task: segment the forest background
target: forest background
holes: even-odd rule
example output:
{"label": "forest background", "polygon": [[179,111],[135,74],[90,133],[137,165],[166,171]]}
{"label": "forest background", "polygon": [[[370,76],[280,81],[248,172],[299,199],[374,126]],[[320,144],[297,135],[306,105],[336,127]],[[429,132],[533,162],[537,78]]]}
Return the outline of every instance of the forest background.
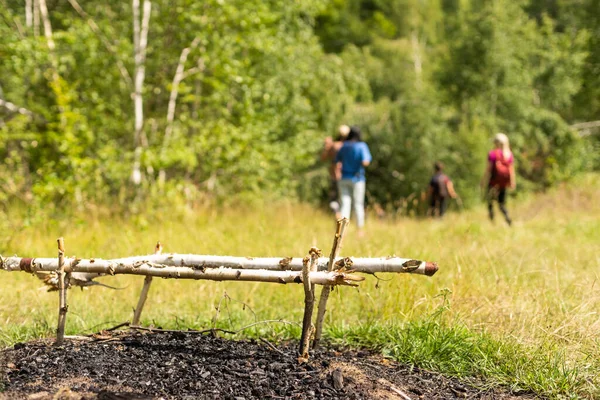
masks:
{"label": "forest background", "polygon": [[[290,198],[323,203],[328,182],[327,171],[317,160],[324,136],[335,135],[339,123],[360,125],[375,157],[368,173],[368,202],[389,210],[418,211],[418,199],[427,183],[434,160],[442,160],[467,206],[478,200],[478,185],[494,132],[508,133],[516,156],[520,191],[543,189],[581,172],[600,169],[600,139],[593,124],[581,123],[600,120],[600,2],[596,0],[331,0],[275,1],[253,0],[155,0],[143,2],[27,0],[0,0],[0,201],[6,209],[21,202],[33,210],[54,205],[124,204],[133,211],[141,198],[183,202]],[[147,7],[147,49],[143,55],[139,49]],[[143,116],[135,112],[136,93],[143,101]]]}

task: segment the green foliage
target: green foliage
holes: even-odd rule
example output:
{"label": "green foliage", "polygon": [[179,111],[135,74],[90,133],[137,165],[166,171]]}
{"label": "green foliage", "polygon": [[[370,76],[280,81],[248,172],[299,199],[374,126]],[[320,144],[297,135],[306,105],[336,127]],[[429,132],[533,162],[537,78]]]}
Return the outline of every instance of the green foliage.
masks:
{"label": "green foliage", "polygon": [[[581,141],[568,125],[600,119],[599,85],[600,58],[598,0],[524,1],[315,0],[287,3],[272,1],[153,1],[145,69],[142,165],[143,183],[137,188],[129,181],[134,158],[132,86],[133,73],[132,12],[130,3],[86,2],[83,17],[67,1],[48,4],[56,50],[50,51],[41,26],[26,26],[24,4],[4,0],[0,12],[0,63],[0,98],[30,111],[24,116],[0,106],[0,202],[6,205],[13,198],[36,203],[74,203],[121,201],[130,204],[147,195],[167,196],[174,187],[192,187],[194,195],[221,198],[297,197],[312,200],[320,198],[328,184],[326,172],[317,170],[316,156],[324,136],[332,134],[341,122],[360,124],[375,158],[369,172],[369,200],[395,208],[417,199],[427,183],[432,162],[441,158],[467,204],[475,200],[491,135],[504,130],[513,142],[522,189],[545,188],[584,170],[600,166],[597,134]],[[183,80],[179,83],[174,122],[168,127],[167,110],[180,54],[189,47]]]}

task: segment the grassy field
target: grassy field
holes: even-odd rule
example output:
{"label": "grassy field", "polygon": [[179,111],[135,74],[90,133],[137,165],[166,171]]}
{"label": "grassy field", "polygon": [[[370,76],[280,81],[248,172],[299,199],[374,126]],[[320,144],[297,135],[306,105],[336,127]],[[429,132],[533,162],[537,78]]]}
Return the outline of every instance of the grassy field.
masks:
{"label": "grassy field", "polygon": [[[481,377],[489,384],[505,384],[516,390],[532,391],[553,398],[600,398],[600,176],[587,176],[547,193],[508,204],[516,223],[510,229],[498,220],[494,226],[487,220],[484,208],[449,215],[444,221],[418,220],[368,220],[367,238],[359,239],[351,227],[344,242],[342,255],[372,257],[392,255],[438,261],[441,270],[433,277],[396,275],[369,276],[358,289],[343,287],[331,294],[327,318],[327,338],[340,343],[373,347],[399,360],[464,378]],[[204,209],[186,212],[157,211],[152,215],[127,219],[99,218],[93,209],[76,219],[46,220],[10,233],[5,228],[2,255],[55,256],[57,236],[64,236],[68,256],[109,258],[151,253],[156,240],[161,240],[167,252],[253,256],[303,256],[312,244],[329,251],[335,224],[324,212],[302,205],[280,204],[260,209]],[[302,286],[259,283],[224,283],[196,281],[154,280],[142,322],[168,328],[207,328],[214,325],[235,330],[259,320],[290,321],[257,325],[236,336],[261,336],[274,340],[299,336],[303,307]],[[53,335],[57,316],[58,294],[46,292],[37,279],[24,273],[2,273],[0,284],[0,345],[7,346],[18,341]],[[70,291],[67,334],[93,332],[130,319],[143,281],[140,277],[119,276],[100,279],[104,283],[125,288],[117,291],[100,287]]]}

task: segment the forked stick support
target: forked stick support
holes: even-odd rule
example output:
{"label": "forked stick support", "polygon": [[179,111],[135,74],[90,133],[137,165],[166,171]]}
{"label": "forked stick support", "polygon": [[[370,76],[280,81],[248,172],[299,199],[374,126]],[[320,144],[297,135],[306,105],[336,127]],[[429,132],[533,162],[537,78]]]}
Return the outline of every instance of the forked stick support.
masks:
{"label": "forked stick support", "polygon": [[[137,305],[134,311],[134,315],[132,321],[132,325],[138,326],[144,306],[148,296],[149,291],[153,278],[152,276],[145,276],[144,282]],[[162,252],[162,246],[160,242],[156,243],[154,255],[160,255]]]}
{"label": "forked stick support", "polygon": [[66,317],[68,309],[67,298],[67,288],[70,280],[66,278],[68,274],[64,270],[64,256],[65,250],[64,243],[64,239],[61,237],[57,239],[58,249],[58,268],[57,272],[58,278],[59,308],[56,340],[55,345],[60,346],[64,343]]}

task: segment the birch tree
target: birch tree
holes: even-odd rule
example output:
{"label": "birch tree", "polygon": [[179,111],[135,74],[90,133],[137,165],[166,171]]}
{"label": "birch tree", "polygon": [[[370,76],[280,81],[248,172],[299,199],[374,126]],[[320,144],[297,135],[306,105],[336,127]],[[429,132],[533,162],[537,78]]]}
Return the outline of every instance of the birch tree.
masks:
{"label": "birch tree", "polygon": [[151,9],[151,2],[148,0],[144,0],[140,26],[140,0],[132,0],[133,18],[133,22],[134,62],[135,66],[134,73],[134,92],[133,96],[135,117],[134,128],[134,160],[131,178],[132,182],[136,185],[141,184],[142,175],[141,170],[142,140],[144,120],[143,101],[143,87],[145,76],[145,65],[147,42]]}
{"label": "birch tree", "polygon": [[[168,150],[168,146],[173,132],[173,125],[175,116],[175,112],[179,90],[179,85],[186,76],[191,74],[200,70],[202,65],[200,62],[198,67],[189,70],[185,74],[185,64],[189,54],[192,49],[196,48],[201,38],[196,37],[189,46],[182,50],[171,86],[170,94],[167,111],[166,125],[161,154],[162,155]],[[165,170],[162,167],[159,173],[159,183],[163,184],[166,178]]]}

